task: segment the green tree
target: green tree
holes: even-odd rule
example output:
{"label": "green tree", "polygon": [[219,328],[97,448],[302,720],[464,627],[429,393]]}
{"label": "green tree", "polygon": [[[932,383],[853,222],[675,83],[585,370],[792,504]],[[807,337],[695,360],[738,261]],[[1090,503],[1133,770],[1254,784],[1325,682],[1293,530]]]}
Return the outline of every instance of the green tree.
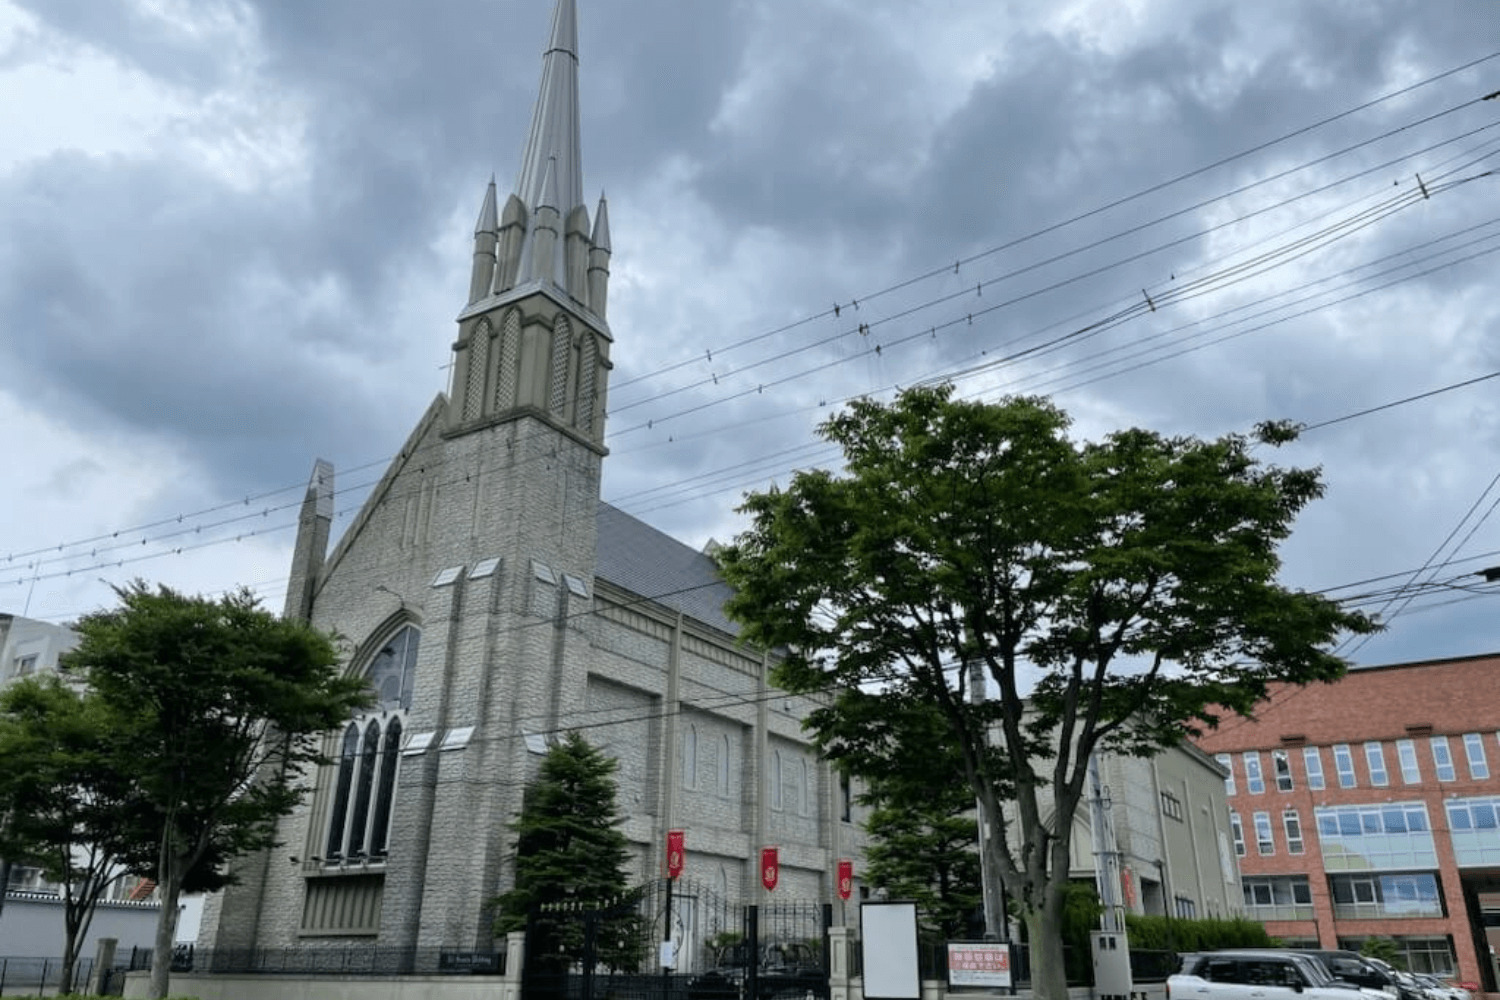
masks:
{"label": "green tree", "polygon": [[0,811],[7,819],[0,827],[0,855],[40,868],[45,876],[60,887],[64,932],[61,978],[62,993],[70,991],[79,949],[86,936],[98,903],[115,883],[129,874],[123,864],[127,846],[120,841],[119,816],[129,806],[133,789],[121,767],[127,751],[109,723],[109,709],[92,693],[79,693],[52,674],[20,680],[0,691]]}
{"label": "green tree", "polygon": [[226,883],[222,862],[275,844],[275,823],[301,800],[303,771],[321,760],[317,738],[371,700],[364,680],[343,676],[332,640],[304,623],[281,619],[260,608],[254,596],[244,589],[216,601],[138,583],[117,590],[120,606],[87,615],[76,624],[80,644],[63,658],[64,670],[77,674],[110,710],[110,720],[135,785],[136,807],[121,814],[121,826],[136,847],[131,864],[157,881],[162,899],[148,994],[156,999],[166,996],[179,897],[185,887],[207,888]]}
{"label": "green tree", "polygon": [[511,827],[516,836],[516,887],[497,897],[496,934],[525,929],[534,937],[527,949],[541,971],[560,971],[583,956],[584,926],[578,911],[611,910],[599,925],[595,952],[607,966],[632,970],[641,962],[639,925],[633,907],[618,905],[627,901],[629,852],[616,802],[614,775],[618,763],[572,732],[548,750],[535,780],[526,787],[521,813]]}
{"label": "green tree", "polygon": [[[1323,491],[1316,471],[1262,466],[1250,453],[1252,439],[1239,434],[1206,441],[1131,429],[1088,444],[1069,440],[1066,415],[1043,399],[1014,398],[995,404],[955,401],[949,387],[910,389],[889,405],[862,399],[821,426],[821,435],[843,448],[845,470],[799,472],[785,489],[750,495],[743,506],[753,525],[721,554],[723,574],[736,591],[727,607],[751,642],[785,651],[774,681],[792,692],[831,692],[830,703],[806,720],[822,751],[856,774],[928,748],[902,740],[910,711],[936,709],[990,832],[983,847],[1029,935],[1035,993],[1044,1000],[1066,997],[1062,941],[1071,829],[1086,787],[1087,761],[1098,750],[1147,756],[1217,722],[1220,711],[1249,713],[1273,682],[1332,681],[1345,667],[1325,646],[1343,631],[1369,632],[1374,623],[1325,599],[1279,586],[1277,548],[1300,510]],[[967,664],[982,669],[989,699],[969,700]],[[1276,444],[1295,435],[1285,425],[1263,425],[1254,440]]]}
{"label": "green tree", "polygon": [[923,801],[876,802],[865,825],[871,839],[865,851],[867,880],[872,886],[887,889],[890,897],[917,902],[925,932],[938,940],[968,938],[973,917],[982,905],[979,856],[977,852],[978,825],[973,813],[974,800],[966,785],[952,786],[935,781],[930,795]]}
{"label": "green tree", "polygon": [[[904,728],[890,738],[904,746],[925,748],[920,754],[896,755],[870,763],[860,774],[864,787],[859,801],[871,808],[864,825],[871,839],[866,851],[866,879],[872,886],[885,888],[891,897],[916,900],[926,934],[940,939],[970,937],[972,918],[982,910],[981,867],[977,851],[978,829],[974,795],[963,775],[962,760],[945,737],[946,722],[940,712],[927,706],[912,705],[898,720]],[[879,720],[850,720],[850,724],[880,724]]]}

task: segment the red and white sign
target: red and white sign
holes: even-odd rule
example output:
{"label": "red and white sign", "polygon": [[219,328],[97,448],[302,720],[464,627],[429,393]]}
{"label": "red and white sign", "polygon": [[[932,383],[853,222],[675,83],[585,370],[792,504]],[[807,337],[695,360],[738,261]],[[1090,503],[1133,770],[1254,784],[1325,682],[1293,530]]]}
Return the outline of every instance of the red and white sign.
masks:
{"label": "red and white sign", "polygon": [[669,878],[674,879],[678,878],[684,870],[685,861],[684,830],[670,830],[667,835],[667,874]]}
{"label": "red and white sign", "polygon": [[777,847],[763,847],[761,853],[761,877],[764,887],[769,891],[775,889],[779,879],[779,855]]}
{"label": "red and white sign", "polygon": [[1124,901],[1127,908],[1134,910],[1136,900],[1136,895],[1133,871],[1127,866],[1122,869],[1121,877]]}
{"label": "red and white sign", "polygon": [[969,943],[947,942],[949,986],[976,986],[1010,988],[1011,984],[1010,944],[1003,942]]}
{"label": "red and white sign", "polygon": [[837,891],[840,899],[848,900],[852,894],[853,872],[854,874],[853,861],[849,859],[839,859],[837,867]]}

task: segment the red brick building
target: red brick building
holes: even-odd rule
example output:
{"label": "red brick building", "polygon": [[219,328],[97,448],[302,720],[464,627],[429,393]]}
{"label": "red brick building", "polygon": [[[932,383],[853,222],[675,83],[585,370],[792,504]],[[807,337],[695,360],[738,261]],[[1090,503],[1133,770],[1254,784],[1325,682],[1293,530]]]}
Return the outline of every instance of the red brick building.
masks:
{"label": "red brick building", "polygon": [[1367,936],[1391,937],[1404,952],[1409,967],[1497,987],[1493,954],[1500,949],[1500,654],[1354,669],[1337,683],[1277,687],[1252,721],[1230,716],[1197,743],[1231,771],[1226,787],[1248,916],[1265,921],[1268,931],[1291,946],[1357,949]]}

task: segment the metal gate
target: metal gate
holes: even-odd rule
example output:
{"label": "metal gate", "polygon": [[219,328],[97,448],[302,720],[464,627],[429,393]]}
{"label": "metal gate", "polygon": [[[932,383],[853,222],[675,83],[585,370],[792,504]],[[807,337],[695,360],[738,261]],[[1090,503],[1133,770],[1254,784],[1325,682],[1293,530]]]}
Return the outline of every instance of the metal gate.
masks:
{"label": "metal gate", "polygon": [[734,1000],[828,1000],[830,904],[793,901],[751,905],[727,902],[705,885],[688,880],[659,880],[635,889],[603,906],[545,905],[529,914],[522,979],[523,1000]]}

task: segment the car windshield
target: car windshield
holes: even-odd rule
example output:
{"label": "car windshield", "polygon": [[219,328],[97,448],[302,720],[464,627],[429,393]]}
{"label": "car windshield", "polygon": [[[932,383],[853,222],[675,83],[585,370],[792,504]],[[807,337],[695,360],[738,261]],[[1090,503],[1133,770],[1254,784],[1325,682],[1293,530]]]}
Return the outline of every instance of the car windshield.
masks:
{"label": "car windshield", "polygon": [[1299,956],[1294,959],[1297,965],[1302,971],[1304,976],[1311,985],[1318,986],[1326,986],[1333,982],[1333,978],[1322,963]]}

